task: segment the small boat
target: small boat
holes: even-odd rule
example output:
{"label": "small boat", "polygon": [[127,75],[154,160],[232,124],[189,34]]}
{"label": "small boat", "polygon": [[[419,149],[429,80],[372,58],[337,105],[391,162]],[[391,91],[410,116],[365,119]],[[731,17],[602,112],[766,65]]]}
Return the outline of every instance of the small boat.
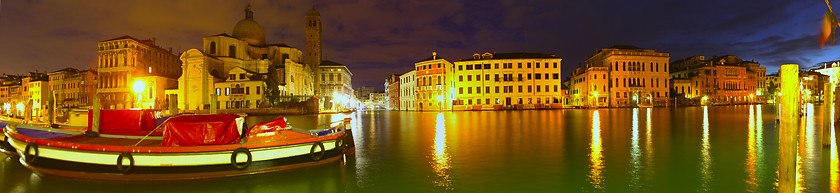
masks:
{"label": "small boat", "polygon": [[41,175],[108,181],[163,181],[205,179],[247,175],[274,172],[323,165],[343,160],[345,154],[353,152],[352,134],[349,129],[349,118],[341,121],[330,127],[316,130],[305,130],[291,127],[282,117],[244,129],[244,117],[228,114],[206,115],[179,115],[173,116],[157,126],[142,112],[139,117],[127,116],[124,112],[116,122],[124,126],[117,126],[103,114],[98,136],[90,132],[62,131],[30,125],[9,125],[3,129],[10,147],[17,151],[23,165]]}

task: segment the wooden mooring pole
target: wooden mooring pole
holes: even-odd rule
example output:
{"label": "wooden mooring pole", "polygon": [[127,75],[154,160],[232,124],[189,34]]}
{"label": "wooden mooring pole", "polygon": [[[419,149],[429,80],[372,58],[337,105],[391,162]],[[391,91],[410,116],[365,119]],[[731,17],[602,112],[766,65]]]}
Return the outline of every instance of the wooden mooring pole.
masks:
{"label": "wooden mooring pole", "polygon": [[789,193],[795,191],[796,177],[797,136],[799,127],[800,117],[800,105],[799,66],[795,64],[786,64],[781,66],[780,72],[781,84],[781,99],[779,117],[780,121],[779,134],[779,179],[778,192]]}
{"label": "wooden mooring pole", "polygon": [[832,127],[832,123],[837,119],[832,118],[834,117],[833,109],[834,105],[834,83],[825,83],[824,89],[823,93],[824,93],[823,101],[824,106],[823,125],[824,125],[820,132],[822,140],[822,146],[825,148],[830,148],[830,139]]}

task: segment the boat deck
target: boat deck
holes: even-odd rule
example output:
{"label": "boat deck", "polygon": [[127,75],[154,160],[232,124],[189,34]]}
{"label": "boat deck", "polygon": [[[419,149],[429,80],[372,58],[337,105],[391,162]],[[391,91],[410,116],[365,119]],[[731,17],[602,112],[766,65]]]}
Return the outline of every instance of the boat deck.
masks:
{"label": "boat deck", "polygon": [[135,146],[154,147],[158,147],[162,145],[162,140],[158,139],[139,139],[121,138],[99,137],[90,137],[82,135],[78,135],[80,136],[75,136],[55,139],[53,140],[72,143],[87,144],[97,145],[118,146]]}

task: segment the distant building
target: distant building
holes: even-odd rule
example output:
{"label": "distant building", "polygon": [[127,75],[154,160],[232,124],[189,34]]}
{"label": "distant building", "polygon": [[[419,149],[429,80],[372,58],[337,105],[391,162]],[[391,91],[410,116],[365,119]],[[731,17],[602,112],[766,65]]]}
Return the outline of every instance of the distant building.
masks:
{"label": "distant building", "polygon": [[22,108],[24,105],[23,101],[25,101],[21,96],[23,88],[22,85],[22,80],[23,76],[12,75],[8,75],[4,74],[3,76],[0,76],[0,109],[2,109],[2,115],[13,116],[19,117],[23,115],[23,110]]}
{"label": "distant building", "polygon": [[[691,99],[698,100],[702,103],[710,103],[741,104],[762,101],[765,86],[765,75],[766,69],[756,62],[750,61],[744,61],[735,56],[727,55],[706,60],[704,56],[696,56],[679,60],[672,63],[670,77],[673,79],[684,79],[688,80],[688,87],[684,84],[677,88],[675,84],[671,89],[678,93],[684,94],[684,97]],[[684,88],[687,92],[681,92]]]}
{"label": "distant building", "polygon": [[816,72],[829,76],[829,78],[830,82],[835,84],[836,86],[838,83],[838,79],[840,79],[840,61],[833,61],[831,62],[827,62],[821,63],[817,69],[815,69]]}
{"label": "distant building", "polygon": [[663,106],[667,104],[669,94],[668,89],[668,68],[669,54],[657,52],[653,50],[624,45],[617,45],[601,49],[589,56],[584,65],[572,71],[570,80],[569,103],[572,106],[590,107],[595,106],[625,107],[643,105]]}
{"label": "distant building", "polygon": [[49,78],[49,90],[52,92],[55,103],[55,116],[63,116],[69,113],[70,108],[78,108],[82,106],[80,98],[83,96],[87,96],[92,93],[81,93],[82,88],[83,74],[79,70],[72,68],[66,68],[54,72],[48,73]]}
{"label": "distant building", "polygon": [[809,71],[800,72],[799,76],[800,76],[801,93],[802,99],[808,102],[820,102],[824,100],[824,88],[825,84],[830,82],[830,76],[822,74],[813,70]]}
{"label": "distant building", "polygon": [[417,93],[416,106],[418,111],[428,111],[451,110],[453,102],[455,99],[454,93],[453,64],[442,58],[437,57],[436,52],[433,52],[431,57],[419,61],[415,63],[415,68],[417,80]]}
{"label": "distant building", "polygon": [[388,76],[385,81],[386,94],[388,95],[387,101],[387,109],[394,110],[399,110],[400,108],[400,78],[399,80],[400,75],[398,74],[395,74]]}
{"label": "distant building", "polygon": [[[181,73],[181,63],[171,49],[166,50],[156,45],[154,39],[148,40],[141,40],[128,36],[120,37],[99,42],[97,78],[98,82],[97,92],[101,98],[102,109],[125,109],[138,107],[138,95],[134,89],[134,85],[140,78],[157,77],[152,79],[168,79],[168,82],[174,82]],[[141,98],[140,104],[145,108],[157,108],[155,97],[163,98],[164,89],[175,88],[175,85],[159,85],[146,83],[146,88],[139,94],[150,97]]]}
{"label": "distant building", "polygon": [[355,90],[355,92],[356,98],[360,100],[360,102],[364,102],[369,101],[370,97],[369,98],[369,94],[375,92],[376,88],[367,86],[363,86]]}
{"label": "distant building", "polygon": [[336,107],[338,108],[347,108],[350,104],[354,94],[351,82],[353,74],[351,72],[345,65],[328,60],[325,60],[320,63],[320,94],[322,97],[329,98],[332,102],[324,104],[326,109],[331,109],[333,104],[337,104],[342,107]]}
{"label": "distant building", "polygon": [[765,76],[765,88],[766,92],[765,96],[766,100],[770,101],[775,102],[776,97],[780,95],[781,94],[780,85],[780,78],[778,73],[776,73]]}
{"label": "distant building", "polygon": [[515,107],[520,109],[546,108],[551,107],[558,108],[562,106],[561,88],[561,63],[562,59],[550,54],[534,53],[502,53],[494,54],[488,53],[480,54],[476,53],[470,58],[455,62],[454,72],[455,92],[455,109],[462,110],[500,109],[504,107]]}
{"label": "distant building", "polygon": [[416,99],[417,95],[416,78],[416,71],[412,70],[399,76],[400,82],[400,86],[399,84],[400,90],[399,99],[400,101],[399,110],[407,110],[412,111],[416,110]]}
{"label": "distant building", "polygon": [[369,109],[385,109],[387,108],[388,96],[386,92],[382,91],[378,91],[370,93],[369,94],[368,99],[365,106]]}
{"label": "distant building", "polygon": [[42,73],[34,72],[33,74],[31,71],[27,77],[22,78],[23,91],[21,95],[22,100],[25,108],[24,113],[30,116],[25,115],[28,119],[31,115],[31,117],[36,118],[41,117],[46,115],[49,105],[49,78],[46,74]]}

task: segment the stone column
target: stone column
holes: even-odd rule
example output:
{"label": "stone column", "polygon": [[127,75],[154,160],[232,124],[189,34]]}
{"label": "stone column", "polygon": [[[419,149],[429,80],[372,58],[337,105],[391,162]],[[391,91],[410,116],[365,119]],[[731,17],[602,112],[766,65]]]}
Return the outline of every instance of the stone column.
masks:
{"label": "stone column", "polygon": [[210,97],[210,114],[216,114],[217,112],[218,107],[217,104],[217,95],[215,94],[211,94]]}
{"label": "stone column", "polygon": [[799,66],[795,64],[786,64],[781,66],[780,72],[781,84],[781,98],[779,118],[780,119],[779,140],[779,172],[778,191],[786,193],[795,192],[796,176],[797,132],[799,127],[800,113],[800,103],[799,70]]}

